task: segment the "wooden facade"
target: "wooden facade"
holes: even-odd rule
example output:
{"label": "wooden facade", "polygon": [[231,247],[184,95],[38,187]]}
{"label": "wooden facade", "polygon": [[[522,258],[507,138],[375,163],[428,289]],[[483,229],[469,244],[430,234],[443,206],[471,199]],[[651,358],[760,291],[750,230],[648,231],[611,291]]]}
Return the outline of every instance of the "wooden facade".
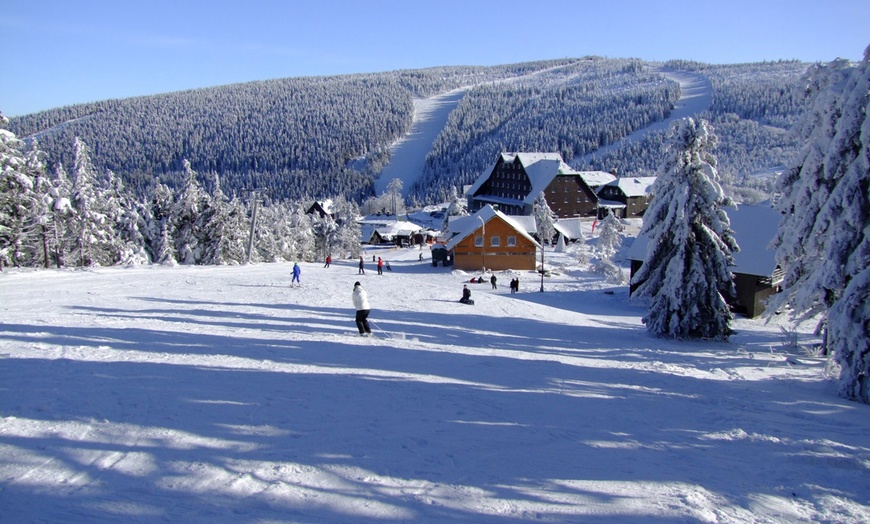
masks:
{"label": "wooden facade", "polygon": [[598,211],[598,198],[595,193],[586,183],[579,174],[560,174],[553,179],[543,192],[548,205],[558,218],[595,217]]}
{"label": "wooden facade", "polygon": [[[522,202],[532,190],[532,183],[523,166],[519,156],[515,156],[512,161],[501,154],[489,176],[476,192],[475,196],[485,195],[491,197],[492,202],[498,204],[501,211],[509,215],[518,215],[529,214]],[[474,212],[480,209],[486,203],[479,200],[473,200],[473,206],[468,210]]]}
{"label": "wooden facade", "polygon": [[[449,241],[448,248],[453,252],[453,264],[458,269],[476,271],[485,268],[491,270],[534,270],[536,266],[536,256],[538,252],[539,244],[504,215],[496,211],[491,206],[485,206],[477,215],[468,218],[470,224],[475,224],[476,228],[471,229]],[[482,225],[478,216],[484,220]]]}
{"label": "wooden facade", "polygon": [[532,214],[535,200],[543,193],[549,207],[558,218],[593,218],[598,215],[600,200],[598,189],[616,179],[614,175],[600,171],[576,171],[566,164],[558,153],[501,153],[490,171],[479,177],[466,194],[469,211],[475,212],[487,205],[497,205],[500,211],[510,216],[527,216]]}

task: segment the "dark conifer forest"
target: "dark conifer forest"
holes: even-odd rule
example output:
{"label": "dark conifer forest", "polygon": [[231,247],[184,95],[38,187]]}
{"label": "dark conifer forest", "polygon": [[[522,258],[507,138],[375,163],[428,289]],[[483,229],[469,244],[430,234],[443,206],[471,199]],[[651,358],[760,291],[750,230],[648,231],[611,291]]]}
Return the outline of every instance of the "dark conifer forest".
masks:
{"label": "dark conifer forest", "polygon": [[[413,204],[443,202],[486,169],[501,151],[556,151],[575,167],[599,169],[626,175],[650,175],[662,158],[665,137],[651,134],[644,142],[617,149],[592,165],[575,165],[574,160],[667,116],[680,95],[680,87],[655,71],[660,65],[638,60],[589,57],[486,67],[447,67],[340,76],[277,79],[64,107],[10,119],[9,130],[46,153],[49,172],[61,165],[71,171],[77,137],[87,144],[96,170],[109,170],[140,197],[148,194],[160,183],[179,190],[185,182],[185,160],[203,176],[206,189],[212,192],[211,181],[218,174],[223,192],[230,196],[252,188],[264,190],[275,200],[323,199],[339,196],[358,203],[373,195],[373,182],[389,159],[390,145],[405,134],[413,121],[413,101],[463,87],[469,90],[430,151],[422,178],[409,191]],[[787,129],[805,109],[799,81],[808,64],[783,62],[720,66],[674,61],[667,66],[698,71],[712,80],[715,101],[706,116],[721,137],[717,154],[725,185],[759,199],[771,189],[770,178],[753,176],[782,168],[797,146]]]}

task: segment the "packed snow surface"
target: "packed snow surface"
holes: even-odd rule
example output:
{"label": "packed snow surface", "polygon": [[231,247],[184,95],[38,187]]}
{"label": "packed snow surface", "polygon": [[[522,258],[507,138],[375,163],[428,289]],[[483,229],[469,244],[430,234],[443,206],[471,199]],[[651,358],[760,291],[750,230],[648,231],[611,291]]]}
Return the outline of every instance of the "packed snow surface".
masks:
{"label": "packed snow surface", "polygon": [[[543,294],[537,272],[497,273],[498,285],[470,284],[476,306],[457,304],[463,286],[474,274],[433,267],[413,249],[377,251],[394,269],[377,276],[368,251],[366,275],[358,275],[357,262],[302,263],[301,287],[290,287],[292,263],[226,267],[151,267],[29,271],[7,270],[0,274],[0,513],[1,522],[488,522],[868,522],[870,513],[870,406],[839,399],[824,374],[826,362],[785,344],[780,323],[738,319],[730,342],[676,341],[649,337],[640,321],[645,306],[629,301],[625,287],[610,287],[572,262],[573,255],[548,252]],[[368,291],[376,337],[357,335],[350,291],[358,279]],[[519,275],[522,291],[510,295],[507,282]],[[800,344],[812,343],[809,332],[798,330]]]}

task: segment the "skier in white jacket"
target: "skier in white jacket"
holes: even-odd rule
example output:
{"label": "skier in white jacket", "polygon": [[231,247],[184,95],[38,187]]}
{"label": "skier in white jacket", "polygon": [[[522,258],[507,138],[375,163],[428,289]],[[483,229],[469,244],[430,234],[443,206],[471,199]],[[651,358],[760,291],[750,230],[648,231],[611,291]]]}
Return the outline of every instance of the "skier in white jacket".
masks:
{"label": "skier in white jacket", "polygon": [[370,307],[367,294],[359,281],[355,282],[352,296],[354,305],[356,309],[356,317],[355,321],[361,336],[371,336],[371,330],[367,318],[370,312]]}

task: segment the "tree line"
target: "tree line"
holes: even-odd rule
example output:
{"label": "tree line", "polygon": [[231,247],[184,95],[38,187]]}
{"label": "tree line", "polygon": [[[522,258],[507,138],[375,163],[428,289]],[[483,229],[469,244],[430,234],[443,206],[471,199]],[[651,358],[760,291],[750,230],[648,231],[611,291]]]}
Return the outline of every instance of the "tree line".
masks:
{"label": "tree line", "polygon": [[[324,199],[337,195],[359,203],[374,193],[374,182],[389,159],[389,147],[409,130],[413,117],[413,100],[461,87],[474,86],[456,108],[428,156],[422,178],[410,188],[411,204],[436,204],[475,179],[502,151],[559,151],[572,167],[613,171],[621,175],[643,175],[655,170],[665,148],[664,132],[640,146],[628,145],[585,166],[571,161],[668,116],[680,93],[678,85],[653,72],[655,64],[634,60],[588,57],[487,67],[445,67],[370,74],[278,79],[70,106],[11,119],[9,127],[17,136],[39,143],[49,167],[72,162],[76,136],[90,145],[93,164],[99,169],[109,169],[140,197],[151,191],[157,178],[175,190],[185,183],[184,159],[199,173],[219,173],[224,190],[229,196],[250,188],[268,189],[276,200]],[[727,66],[674,62],[667,65],[698,70],[710,78],[714,86],[713,108],[703,117],[714,124],[722,138],[718,153],[723,174],[735,180],[733,186],[770,192],[772,184],[760,185],[750,175],[783,167],[798,142],[784,130],[806,109],[798,81],[806,65],[795,61]]]}
{"label": "tree line", "polygon": [[[183,160],[184,180],[179,189],[172,189],[158,179],[143,197],[129,190],[111,170],[100,171],[92,164],[90,147],[80,138],[74,138],[74,151],[70,170],[58,163],[50,172],[45,162],[45,155],[34,142],[26,143],[4,128],[0,130],[0,266],[33,267],[83,267],[156,263],[169,265],[180,264],[214,265],[287,260],[312,261],[330,254],[336,257],[356,257],[361,252],[358,205],[341,197],[333,199],[331,216],[308,215],[307,208],[312,202],[276,201],[260,191],[253,191],[229,198],[223,191],[217,173],[213,171],[202,178],[187,160]],[[203,178],[209,181],[210,190],[204,189]]]}

